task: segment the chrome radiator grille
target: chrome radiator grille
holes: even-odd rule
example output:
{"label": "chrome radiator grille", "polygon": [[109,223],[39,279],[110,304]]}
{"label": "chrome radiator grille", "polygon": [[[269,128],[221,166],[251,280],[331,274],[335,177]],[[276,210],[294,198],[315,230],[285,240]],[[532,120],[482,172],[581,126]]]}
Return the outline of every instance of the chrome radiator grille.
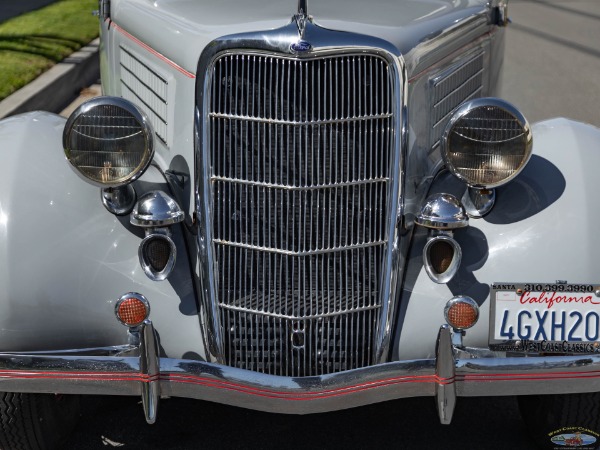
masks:
{"label": "chrome radiator grille", "polygon": [[213,63],[208,99],[208,138],[211,173],[212,221],[216,293],[224,339],[225,360],[228,365],[276,375],[301,376],[325,374],[364,366],[372,363],[373,335],[380,319],[382,266],[388,239],[388,201],[390,186],[390,160],[394,132],[392,82],[387,63],[380,56],[358,55],[302,59],[238,53],[221,56]]}

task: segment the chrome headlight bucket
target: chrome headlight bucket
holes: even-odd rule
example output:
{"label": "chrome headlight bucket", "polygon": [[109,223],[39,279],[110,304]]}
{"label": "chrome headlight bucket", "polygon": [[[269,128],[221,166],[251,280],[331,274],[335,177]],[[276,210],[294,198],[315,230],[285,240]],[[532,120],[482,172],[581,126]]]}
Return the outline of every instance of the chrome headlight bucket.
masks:
{"label": "chrome headlight bucket", "polygon": [[445,129],[441,142],[442,157],[449,170],[457,177],[473,188],[488,189],[500,186],[510,181],[520,173],[530,158],[532,149],[532,136],[530,126],[522,114],[513,106],[507,102],[496,98],[482,98],[466,102],[456,110]]}
{"label": "chrome headlight bucket", "polygon": [[63,134],[63,145],[66,158],[76,173],[86,181],[101,188],[113,188],[126,185],[140,177],[148,167],[154,155],[153,138],[153,131],[147,116],[134,104],[124,99],[115,97],[97,97],[85,102],[74,111],[67,121]]}

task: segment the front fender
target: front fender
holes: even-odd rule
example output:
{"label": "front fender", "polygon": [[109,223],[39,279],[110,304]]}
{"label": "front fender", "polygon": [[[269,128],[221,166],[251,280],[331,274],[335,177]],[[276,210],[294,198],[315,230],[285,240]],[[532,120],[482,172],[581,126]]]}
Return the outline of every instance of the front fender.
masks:
{"label": "front fender", "polygon": [[[123,344],[127,343],[127,330],[115,320],[114,304],[121,295],[135,290],[146,296],[151,304],[151,318],[160,337],[161,351],[172,357],[203,355],[203,349],[193,285],[181,229],[174,227],[174,238],[179,252],[175,270],[166,282],[153,282],[146,277],[140,266],[137,253],[144,231],[129,224],[129,217],[116,217],[102,206],[99,189],[84,182],[68,167],[62,148],[62,135],[65,119],[49,113],[35,112],[0,121],[0,294],[0,351],[26,351],[80,348]],[[163,177],[152,167],[135,185],[138,196],[145,190],[166,188]]]}
{"label": "front fender", "polygon": [[[482,219],[470,219],[469,227],[455,232],[455,238],[461,246],[463,253],[462,264],[455,278],[446,285],[432,282],[423,269],[421,252],[426,239],[426,231],[420,227],[416,230],[407,268],[405,285],[400,300],[400,318],[395,344],[393,359],[409,359],[433,356],[436,337],[440,324],[445,323],[443,312],[446,302],[455,295],[470,295],[480,306],[480,319],[473,329],[467,330],[465,345],[487,348],[489,328],[490,285],[494,282],[555,282],[563,279],[571,283],[599,283],[600,279],[597,260],[600,254],[600,236],[597,230],[600,219],[597,174],[600,163],[600,128],[564,119],[554,119],[535,124],[532,128],[534,141],[532,158],[522,173],[509,184],[497,189],[497,201],[492,211]],[[448,174],[441,174],[432,187],[432,193],[447,192],[461,198],[465,187]]]}

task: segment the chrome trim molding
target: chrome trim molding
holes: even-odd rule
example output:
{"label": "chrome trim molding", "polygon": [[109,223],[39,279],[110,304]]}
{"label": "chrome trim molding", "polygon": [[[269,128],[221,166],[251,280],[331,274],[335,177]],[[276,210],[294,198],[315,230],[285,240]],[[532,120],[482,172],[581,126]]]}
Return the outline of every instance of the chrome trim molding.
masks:
{"label": "chrome trim molding", "polygon": [[[224,363],[224,346],[217,304],[216,297],[214,254],[212,243],[212,211],[210,193],[208,182],[210,178],[210,170],[205,133],[203,129],[204,123],[200,109],[196,108],[195,116],[195,164],[198,169],[196,181],[196,206],[198,230],[197,240],[198,250],[198,258],[196,266],[201,282],[200,302],[202,306],[201,310],[201,328],[205,336],[207,355],[208,360],[220,363]],[[203,91],[200,87],[198,91],[202,96]]]}
{"label": "chrome trim molding", "polygon": [[159,358],[155,331],[148,320],[142,326],[139,356],[97,356],[91,349],[88,357],[81,351],[71,350],[80,356],[62,356],[34,353],[0,353],[0,373],[3,391],[16,392],[143,396],[146,400],[146,416],[149,421],[155,420],[158,395],[193,398],[246,407],[269,412],[300,414],[333,411],[395,399],[419,396],[435,396],[442,423],[449,423],[456,397],[600,392],[600,355],[508,357],[504,354],[483,349],[457,348],[451,344],[451,332],[448,326],[442,326],[438,335],[435,358],[394,362],[322,376],[299,378],[272,376],[202,361]]}

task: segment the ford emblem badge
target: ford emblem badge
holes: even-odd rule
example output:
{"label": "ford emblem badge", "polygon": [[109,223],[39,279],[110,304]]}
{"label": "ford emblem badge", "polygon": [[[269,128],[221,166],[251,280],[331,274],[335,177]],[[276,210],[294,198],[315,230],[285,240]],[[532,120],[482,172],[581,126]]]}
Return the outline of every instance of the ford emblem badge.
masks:
{"label": "ford emblem badge", "polygon": [[298,42],[292,43],[290,47],[292,51],[297,52],[295,53],[300,53],[309,51],[312,47],[311,44],[306,41],[302,40],[299,40]]}

